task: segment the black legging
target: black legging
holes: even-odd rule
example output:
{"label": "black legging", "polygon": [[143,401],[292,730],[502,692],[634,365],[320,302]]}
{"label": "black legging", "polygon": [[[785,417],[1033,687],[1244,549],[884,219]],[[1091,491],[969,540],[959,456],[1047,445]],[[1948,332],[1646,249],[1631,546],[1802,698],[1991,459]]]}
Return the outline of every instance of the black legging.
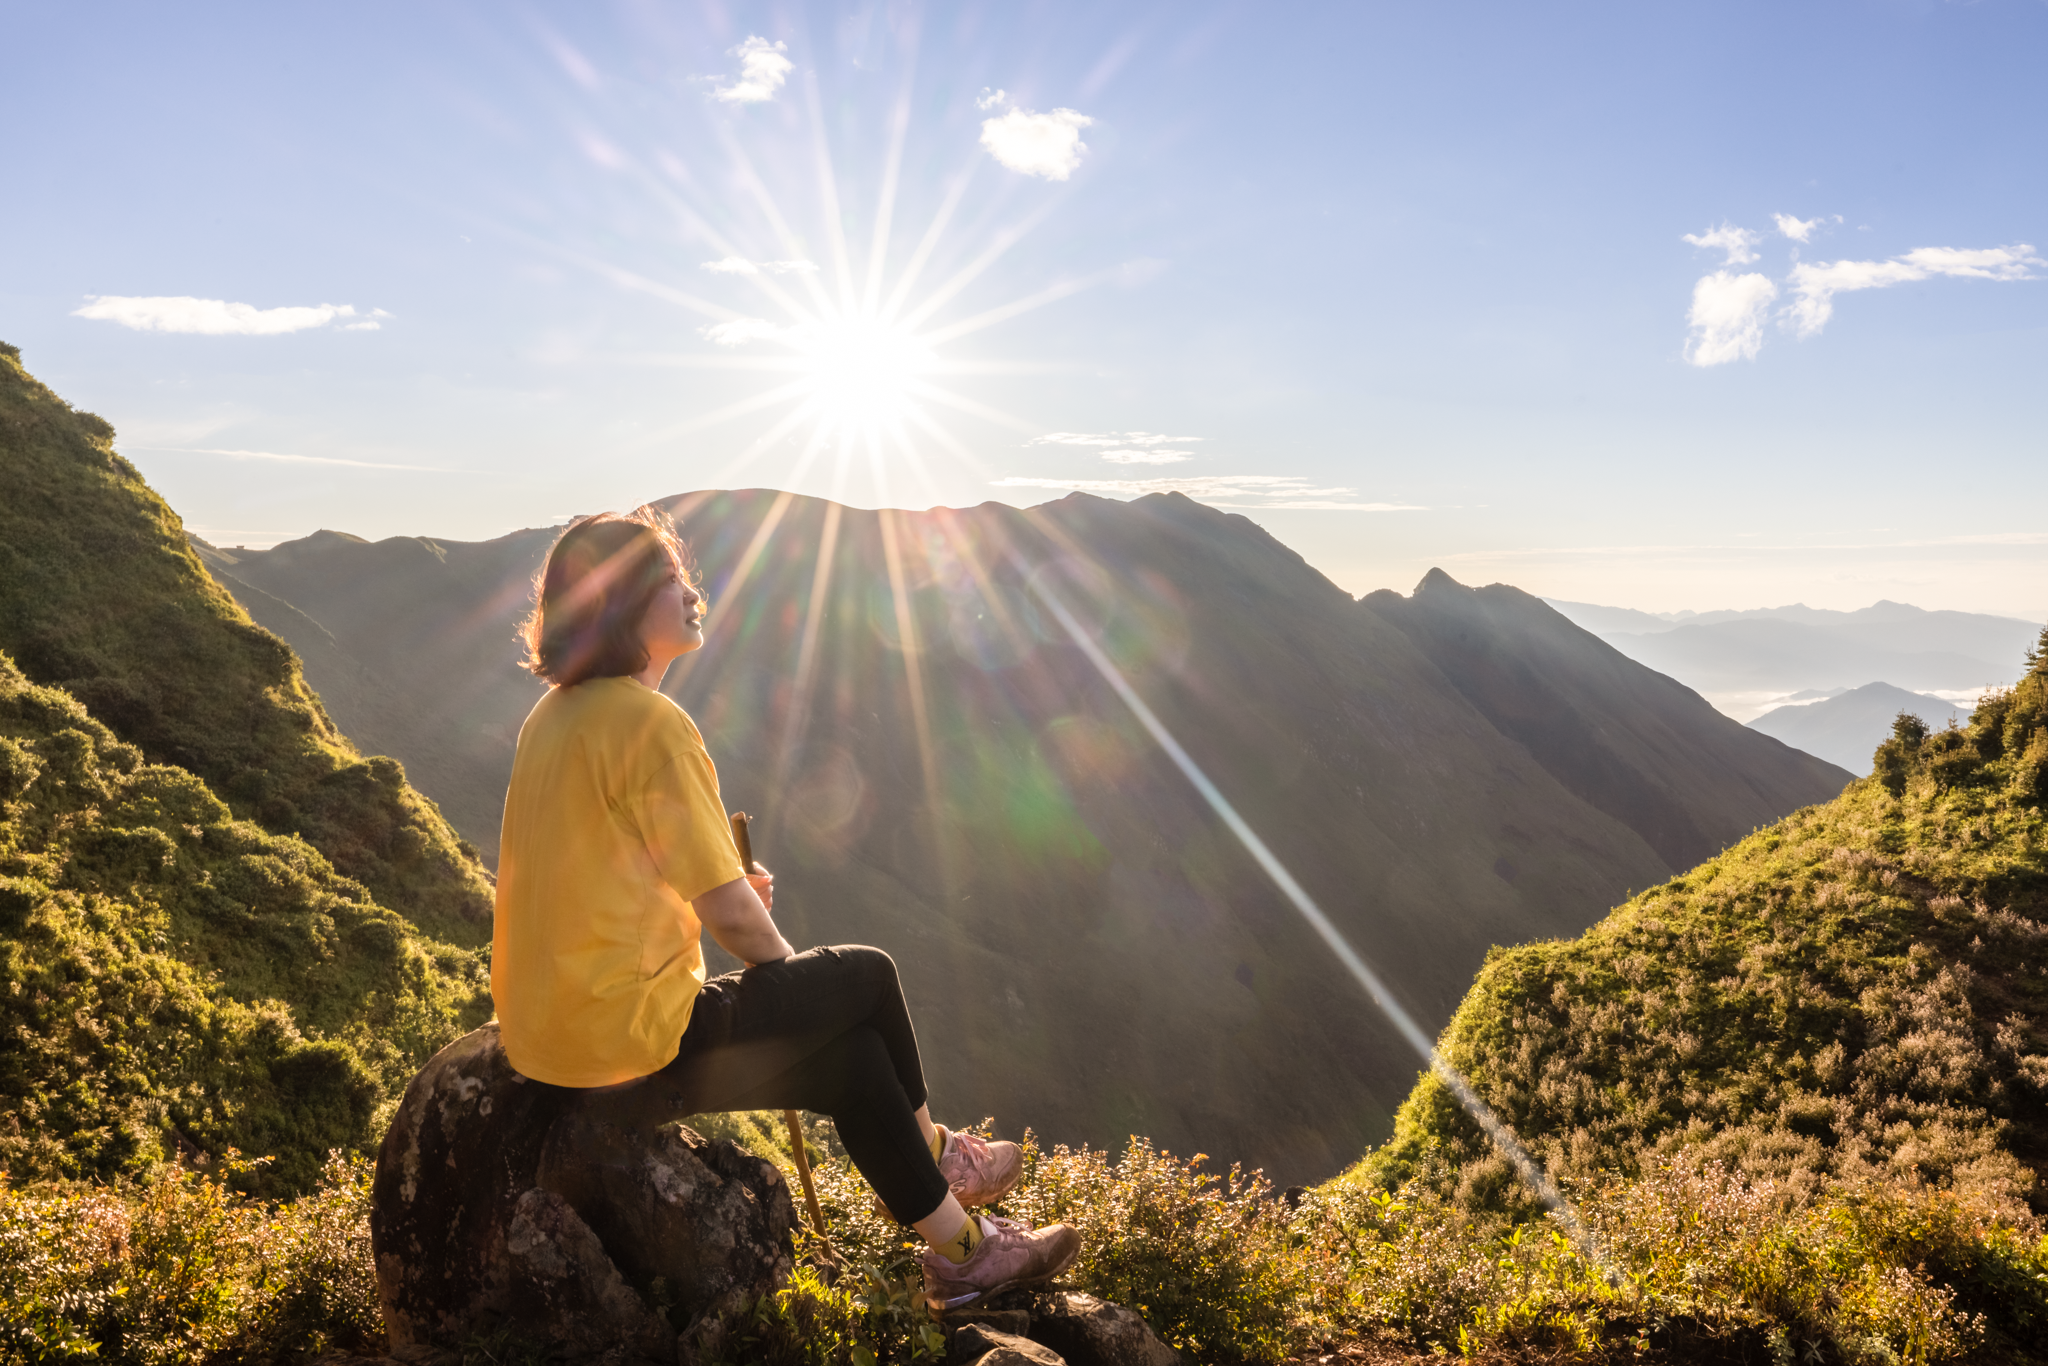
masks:
{"label": "black legging", "polygon": [[811,949],[794,957],[713,978],[701,990],[676,1058],[649,1081],[668,1095],[673,1112],[802,1109],[831,1116],[849,1156],[892,1212],[913,1222],[935,1212],[949,1192],[916,1121],[915,1111],[928,1101],[916,1039],[894,962],[883,951],[858,945]]}

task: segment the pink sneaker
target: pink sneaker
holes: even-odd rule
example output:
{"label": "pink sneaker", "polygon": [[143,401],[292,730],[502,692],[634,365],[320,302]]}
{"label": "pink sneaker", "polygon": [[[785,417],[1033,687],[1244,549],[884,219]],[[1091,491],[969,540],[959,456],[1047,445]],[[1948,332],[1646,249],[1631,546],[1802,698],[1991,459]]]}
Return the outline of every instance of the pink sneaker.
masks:
{"label": "pink sneaker", "polygon": [[1053,1224],[1033,1231],[1009,1219],[972,1216],[978,1218],[985,1237],[966,1262],[956,1264],[932,1248],[923,1253],[924,1291],[929,1308],[935,1315],[962,1308],[1009,1289],[1040,1285],[1050,1281],[1074,1262],[1082,1247],[1079,1231],[1065,1224]]}
{"label": "pink sneaker", "polygon": [[962,1206],[968,1208],[997,1202],[1017,1184],[1022,1172],[1022,1154],[1018,1144],[1006,1141],[989,1141],[975,1134],[949,1130],[938,1163],[942,1175]]}
{"label": "pink sneaker", "polygon": [[[1021,1177],[1022,1155],[1019,1145],[1008,1141],[989,1141],[977,1135],[948,1129],[938,1162],[939,1171],[963,1209],[994,1203],[1014,1188]],[[873,1208],[884,1218],[895,1220],[895,1216],[877,1194]]]}

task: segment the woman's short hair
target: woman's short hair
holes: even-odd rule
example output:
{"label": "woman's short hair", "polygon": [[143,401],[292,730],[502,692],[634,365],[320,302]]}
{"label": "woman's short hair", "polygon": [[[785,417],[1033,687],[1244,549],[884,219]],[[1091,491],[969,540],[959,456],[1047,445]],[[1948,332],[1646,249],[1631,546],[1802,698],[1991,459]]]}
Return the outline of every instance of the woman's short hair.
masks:
{"label": "woman's short hair", "polygon": [[691,585],[686,551],[666,514],[647,506],[628,513],[601,513],[579,518],[562,532],[535,579],[535,608],[520,626],[526,650],[525,668],[555,685],[569,686],[591,678],[630,675],[646,666],[648,657],[640,637],[640,625],[653,598],[671,576]]}

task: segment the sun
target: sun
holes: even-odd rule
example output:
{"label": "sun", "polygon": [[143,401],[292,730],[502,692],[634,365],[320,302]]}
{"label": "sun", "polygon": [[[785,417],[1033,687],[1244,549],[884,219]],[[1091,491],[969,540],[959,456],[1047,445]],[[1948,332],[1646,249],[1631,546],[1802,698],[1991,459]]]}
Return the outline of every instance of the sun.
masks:
{"label": "sun", "polygon": [[804,387],[803,399],[818,422],[836,428],[897,424],[912,412],[916,395],[938,365],[933,350],[906,329],[869,317],[838,317],[790,328],[781,339],[795,354],[796,367]]}

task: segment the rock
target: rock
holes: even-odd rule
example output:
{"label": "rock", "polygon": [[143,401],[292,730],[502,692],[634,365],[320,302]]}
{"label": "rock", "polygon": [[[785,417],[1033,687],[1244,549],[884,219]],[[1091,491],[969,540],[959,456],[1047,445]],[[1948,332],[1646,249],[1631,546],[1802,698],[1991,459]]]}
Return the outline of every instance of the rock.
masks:
{"label": "rock", "polygon": [[999,1308],[977,1307],[972,1309],[952,1311],[945,1315],[943,1321],[950,1328],[961,1328],[973,1323],[1016,1336],[1028,1336],[1032,1318],[1028,1308]]}
{"label": "rock", "polygon": [[1048,1347],[1020,1336],[1000,1331],[982,1323],[973,1323],[963,1327],[954,1334],[949,1353],[949,1361],[977,1366],[1067,1366],[1063,1358]]}
{"label": "rock", "polygon": [[1051,1348],[1075,1366],[1180,1366],[1180,1355],[1160,1339],[1138,1313],[1079,1292],[1054,1291],[1042,1296],[1035,1306],[1029,1332],[1033,1340]]}
{"label": "rock", "polygon": [[513,1336],[556,1361],[685,1363],[720,1352],[726,1320],[781,1283],[792,1266],[793,1206],[779,1171],[728,1142],[709,1142],[675,1121],[694,1108],[655,1079],[597,1092],[568,1091],[527,1081],[510,1069],[492,1023],[437,1053],[409,1086],[379,1152],[372,1202],[372,1240],[384,1316],[395,1359],[435,1349],[459,1351],[474,1339]]}

